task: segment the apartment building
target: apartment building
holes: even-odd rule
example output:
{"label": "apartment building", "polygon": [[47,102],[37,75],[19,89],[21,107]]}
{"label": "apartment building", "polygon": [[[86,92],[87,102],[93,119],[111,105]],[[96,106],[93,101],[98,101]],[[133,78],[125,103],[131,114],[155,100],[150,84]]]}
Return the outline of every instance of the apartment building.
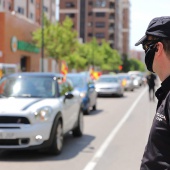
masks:
{"label": "apartment building", "polygon": [[[124,46],[128,46],[129,45],[125,45],[124,39],[124,23],[129,21],[127,18],[124,22],[124,18],[123,18],[125,9],[127,10],[127,6],[126,5],[126,9],[123,0],[64,0],[60,1],[60,23],[64,20],[66,16],[68,16],[72,19],[74,24],[74,28],[78,31],[79,35],[83,42],[89,42],[94,37],[96,38],[99,44],[101,44],[103,39],[109,43],[112,48],[117,49],[122,55],[124,52]],[[126,24],[126,38],[128,39],[127,29],[129,29]],[[126,43],[130,43],[127,40]]]}
{"label": "apartment building", "polygon": [[61,23],[66,17],[66,16],[70,17],[72,19],[73,23],[73,28],[77,30],[78,32],[78,36],[80,36],[80,0],[60,0],[60,4],[59,8],[60,8],[59,12],[60,12],[59,16]]}
{"label": "apartment building", "polygon": [[[45,1],[39,0],[0,0],[0,58],[0,63],[16,64],[20,71],[41,71],[42,65],[41,49],[35,47],[32,41],[32,32],[36,30],[37,28],[41,27],[42,19],[42,8],[48,19],[52,22],[56,22],[56,4],[55,0],[43,0]],[[44,65],[44,71],[56,71],[56,65],[55,61],[45,56],[43,61]],[[43,7],[42,2],[44,2]]]}
{"label": "apartment building", "polygon": [[129,46],[130,42],[129,38],[130,36],[130,5],[129,0],[123,0],[123,25],[122,23],[123,27],[123,34],[122,32],[123,36],[123,44],[122,42],[123,46],[123,54],[127,54],[129,57],[130,53],[130,46],[129,48],[130,44]]}

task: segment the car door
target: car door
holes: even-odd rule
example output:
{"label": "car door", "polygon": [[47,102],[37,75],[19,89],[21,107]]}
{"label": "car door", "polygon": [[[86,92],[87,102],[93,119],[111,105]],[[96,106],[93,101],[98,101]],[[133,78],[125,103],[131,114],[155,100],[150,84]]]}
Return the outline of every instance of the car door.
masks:
{"label": "car door", "polygon": [[[67,132],[72,129],[73,125],[74,125],[77,118],[77,113],[76,106],[78,106],[78,103],[76,101],[76,95],[75,97],[72,91],[73,89],[66,80],[65,82],[64,82],[59,84],[59,88],[60,98],[62,101],[62,111],[64,127],[64,131]],[[66,97],[67,95],[65,94],[73,94],[73,96],[68,98]]]}
{"label": "car door", "polygon": [[89,95],[90,101],[90,106],[94,106],[96,102],[96,97],[97,95],[95,89],[94,83],[91,81],[89,81],[88,86]]}

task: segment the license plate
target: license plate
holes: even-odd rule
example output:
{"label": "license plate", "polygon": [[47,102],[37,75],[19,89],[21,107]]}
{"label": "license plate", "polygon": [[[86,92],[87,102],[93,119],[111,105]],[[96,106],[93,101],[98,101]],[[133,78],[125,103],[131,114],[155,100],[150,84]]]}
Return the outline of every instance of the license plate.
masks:
{"label": "license plate", "polygon": [[0,139],[13,139],[14,137],[14,133],[10,132],[0,132]]}

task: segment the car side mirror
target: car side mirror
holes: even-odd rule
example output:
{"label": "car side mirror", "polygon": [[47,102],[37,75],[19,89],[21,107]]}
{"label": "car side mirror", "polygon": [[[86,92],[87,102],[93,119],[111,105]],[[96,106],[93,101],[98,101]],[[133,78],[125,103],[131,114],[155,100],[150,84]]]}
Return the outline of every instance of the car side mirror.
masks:
{"label": "car side mirror", "polygon": [[74,97],[74,95],[72,93],[68,92],[66,92],[65,95],[65,99],[70,99]]}

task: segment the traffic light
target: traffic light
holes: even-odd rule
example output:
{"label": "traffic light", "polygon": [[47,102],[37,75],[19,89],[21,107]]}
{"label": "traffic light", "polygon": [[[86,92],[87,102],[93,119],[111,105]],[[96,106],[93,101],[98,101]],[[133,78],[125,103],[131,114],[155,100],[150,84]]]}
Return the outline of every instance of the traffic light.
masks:
{"label": "traffic light", "polygon": [[121,64],[119,67],[119,70],[122,70],[123,68],[123,66]]}

